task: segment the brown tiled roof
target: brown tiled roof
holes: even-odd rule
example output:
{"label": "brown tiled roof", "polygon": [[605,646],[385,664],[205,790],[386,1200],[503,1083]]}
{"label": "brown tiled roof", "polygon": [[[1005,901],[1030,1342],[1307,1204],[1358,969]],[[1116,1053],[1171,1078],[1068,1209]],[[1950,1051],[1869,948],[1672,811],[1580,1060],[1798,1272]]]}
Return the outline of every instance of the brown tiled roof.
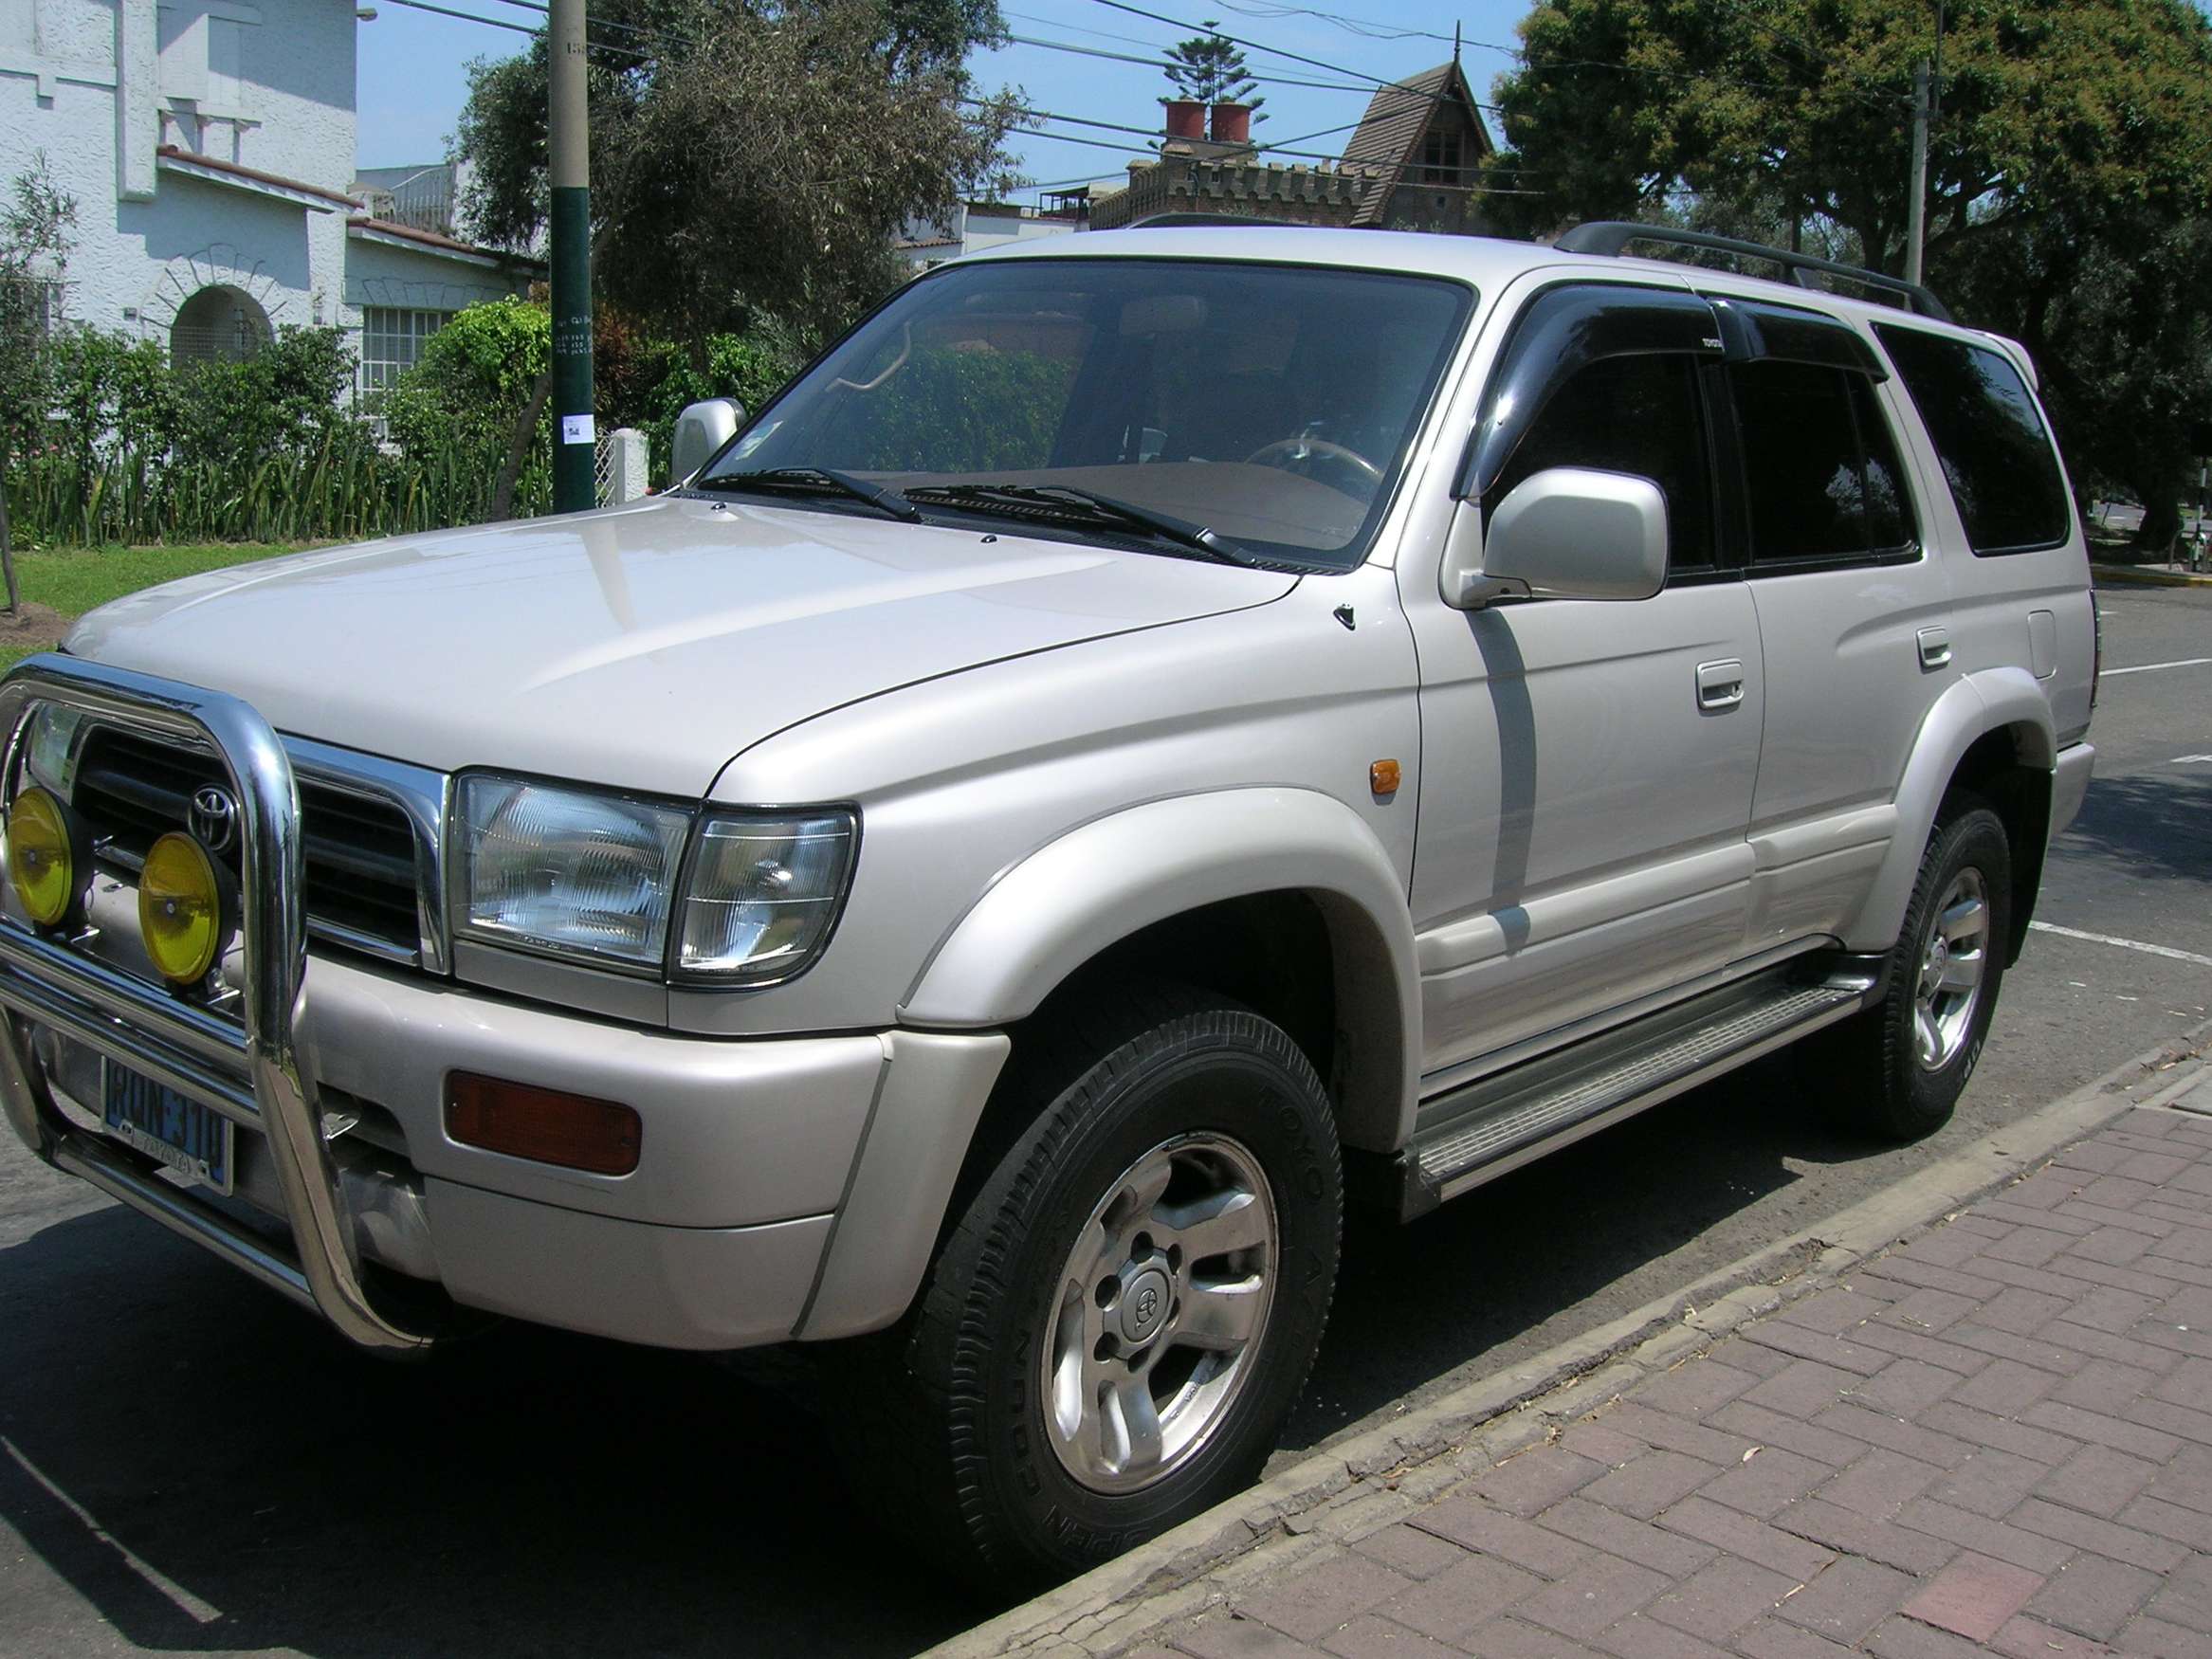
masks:
{"label": "brown tiled roof", "polygon": [[347,220],[349,228],[373,231],[378,234],[419,244],[430,250],[464,254],[482,259],[490,259],[525,264],[538,264],[543,263],[507,250],[473,245],[433,231],[357,213]]}
{"label": "brown tiled roof", "polygon": [[1372,169],[1375,180],[1355,222],[1361,224],[1380,223],[1391,193],[1420,142],[1435,103],[1446,99],[1463,104],[1476,135],[1477,158],[1490,155],[1491,146],[1462,69],[1456,62],[1450,62],[1377,90],[1361,123],[1344,149],[1341,163],[1345,169]]}
{"label": "brown tiled roof", "polygon": [[157,147],[157,155],[252,182],[313,195],[327,200],[335,206],[358,210],[365,205],[352,196],[313,184],[267,173],[190,151],[173,143]]}

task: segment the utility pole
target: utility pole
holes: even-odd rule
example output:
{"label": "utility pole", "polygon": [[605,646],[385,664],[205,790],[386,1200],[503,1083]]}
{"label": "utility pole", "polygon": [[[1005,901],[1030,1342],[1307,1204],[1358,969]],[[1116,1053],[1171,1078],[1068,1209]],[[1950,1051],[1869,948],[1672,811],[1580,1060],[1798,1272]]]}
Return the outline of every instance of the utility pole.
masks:
{"label": "utility pole", "polygon": [[1926,195],[1928,172],[1929,68],[1926,59],[1914,64],[1911,143],[1904,274],[1907,281],[1917,284],[1922,281]]}
{"label": "utility pole", "polygon": [[553,504],[557,512],[579,511],[595,505],[595,432],[594,423],[586,18],[586,0],[549,0],[550,96],[549,118],[552,316],[552,392],[555,422]]}

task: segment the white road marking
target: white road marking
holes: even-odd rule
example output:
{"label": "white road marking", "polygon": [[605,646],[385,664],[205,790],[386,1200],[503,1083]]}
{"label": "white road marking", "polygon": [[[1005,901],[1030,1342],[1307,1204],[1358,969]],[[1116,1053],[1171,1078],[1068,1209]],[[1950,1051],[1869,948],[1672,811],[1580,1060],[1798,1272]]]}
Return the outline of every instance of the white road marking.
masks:
{"label": "white road marking", "polygon": [[90,1537],[112,1551],[142,1579],[199,1625],[210,1625],[222,1617],[222,1612],[174,1582],[115,1538],[97,1519],[45,1474],[10,1441],[0,1437],[0,1448],[53,1500],[66,1509]]}
{"label": "white road marking", "polygon": [[2039,921],[2031,921],[2030,930],[2050,933],[2073,939],[2124,948],[2166,958],[2178,960],[2212,969],[2212,957],[2175,948],[2071,928]]}
{"label": "white road marking", "polygon": [[2212,664],[2212,656],[2125,667],[2101,669],[2099,678],[2111,677]]}
{"label": "white road marking", "polygon": [[2193,754],[2176,757],[2169,763],[2174,764],[2205,763],[2212,763],[2212,754]]}

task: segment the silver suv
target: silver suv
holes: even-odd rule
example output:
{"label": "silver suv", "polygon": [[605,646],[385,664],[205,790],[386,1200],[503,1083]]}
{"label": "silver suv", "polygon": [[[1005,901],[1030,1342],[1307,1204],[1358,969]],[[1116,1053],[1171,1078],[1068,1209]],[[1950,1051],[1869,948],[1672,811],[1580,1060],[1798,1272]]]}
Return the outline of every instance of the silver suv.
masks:
{"label": "silver suv", "polygon": [[1026,1577],[1089,1564],[1219,1500],[1259,1468],[1323,1337],[1347,1181],[1407,1217],[1785,1043],[1819,1042],[1840,1107],[1883,1136],[1939,1126],[1971,1074],[2034,903],[2046,848],[2087,788],[2096,644],[2084,541],[2022,350],[1949,322],[1931,295],[1871,274],[1781,262],[1791,284],[1621,255],[1648,228],[1588,227],[1551,247],[1422,235],[1186,226],[1063,238],[953,264],[904,287],[663,496],[612,510],[321,551],[185,581],[113,604],[0,684],[10,878],[0,932],[0,1091],[15,1132],[44,1158],[227,1258],[373,1351],[406,1356],[485,1312],[674,1348],[816,1342],[835,1412],[892,1514],[971,1567]]}

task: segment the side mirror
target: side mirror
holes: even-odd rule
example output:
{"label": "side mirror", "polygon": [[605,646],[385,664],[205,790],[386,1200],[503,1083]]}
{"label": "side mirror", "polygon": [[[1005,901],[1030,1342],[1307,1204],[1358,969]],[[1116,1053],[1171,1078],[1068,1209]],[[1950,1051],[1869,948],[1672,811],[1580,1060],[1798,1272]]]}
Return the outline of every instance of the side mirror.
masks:
{"label": "side mirror", "polygon": [[1491,513],[1486,535],[1477,503],[1461,501],[1451,527],[1441,576],[1442,597],[1454,608],[1473,611],[1506,595],[1624,601],[1651,598],[1662,589],[1667,570],[1668,519],[1663,491],[1648,478],[1585,468],[1556,466],[1522,481]]}
{"label": "side mirror", "polygon": [[675,425],[672,443],[671,483],[681,483],[698,470],[739,428],[746,416],[742,404],[733,399],[716,398],[691,404],[682,410]]}

